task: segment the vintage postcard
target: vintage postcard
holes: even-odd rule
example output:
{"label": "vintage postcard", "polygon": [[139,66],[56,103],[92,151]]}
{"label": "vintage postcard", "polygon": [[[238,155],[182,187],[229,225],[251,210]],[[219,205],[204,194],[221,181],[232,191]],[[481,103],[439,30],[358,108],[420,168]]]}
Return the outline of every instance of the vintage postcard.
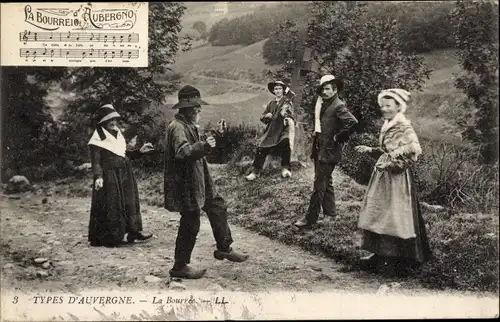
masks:
{"label": "vintage postcard", "polygon": [[1,3],[1,190],[0,195],[1,321],[80,321],[374,319],[499,318],[498,275],[498,124],[483,117],[498,114],[498,36],[498,1],[414,1],[137,2]]}

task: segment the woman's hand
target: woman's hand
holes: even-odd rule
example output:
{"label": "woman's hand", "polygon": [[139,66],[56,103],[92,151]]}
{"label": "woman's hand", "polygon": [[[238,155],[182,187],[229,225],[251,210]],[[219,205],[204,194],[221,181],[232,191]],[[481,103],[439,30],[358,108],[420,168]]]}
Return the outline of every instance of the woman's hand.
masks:
{"label": "woman's hand", "polygon": [[155,150],[152,144],[148,142],[149,143],[146,143],[141,147],[139,151],[141,152],[139,153],[147,153]]}
{"label": "woman's hand", "polygon": [[103,178],[97,178],[95,181],[94,188],[95,186],[95,190],[98,190],[103,187]]}
{"label": "woman's hand", "polygon": [[354,148],[356,152],[363,153],[367,153],[372,152],[372,148],[368,146],[363,145],[359,145]]}

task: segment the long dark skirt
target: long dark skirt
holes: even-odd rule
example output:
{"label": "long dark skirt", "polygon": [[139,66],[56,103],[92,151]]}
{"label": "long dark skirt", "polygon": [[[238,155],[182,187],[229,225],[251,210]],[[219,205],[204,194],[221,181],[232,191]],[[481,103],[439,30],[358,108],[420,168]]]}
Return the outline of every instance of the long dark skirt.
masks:
{"label": "long dark skirt", "polygon": [[129,162],[126,159],[122,166],[109,169],[103,168],[103,187],[98,190],[93,189],[88,238],[92,246],[115,246],[121,244],[125,234],[134,231],[142,231],[142,221],[140,211],[139,195],[136,180]]}
{"label": "long dark skirt", "polygon": [[427,261],[431,258],[432,254],[429,244],[424,221],[422,216],[421,209],[414,183],[412,171],[410,171],[411,191],[411,198],[412,198],[414,225],[416,234],[416,238],[404,239],[388,235],[378,234],[367,230],[363,230],[363,240],[362,249],[366,250],[381,256],[402,258],[419,263],[423,263]]}

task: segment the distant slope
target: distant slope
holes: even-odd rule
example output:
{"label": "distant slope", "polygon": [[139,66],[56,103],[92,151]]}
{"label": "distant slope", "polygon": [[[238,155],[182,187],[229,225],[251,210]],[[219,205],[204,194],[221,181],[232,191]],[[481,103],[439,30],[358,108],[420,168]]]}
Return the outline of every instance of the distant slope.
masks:
{"label": "distant slope", "polygon": [[249,46],[213,46],[209,45],[195,49],[190,52],[180,55],[172,68],[177,72],[184,74],[190,73],[208,76],[238,80],[242,80],[260,83],[267,80],[263,73],[267,69],[276,70],[277,66],[267,66],[264,61],[262,54],[263,46],[266,40],[263,40]]}
{"label": "distant slope", "polygon": [[414,124],[417,131],[420,136],[430,139],[439,140],[443,139],[448,142],[461,143],[461,138],[456,123],[457,118],[464,113],[463,109],[458,105],[465,100],[465,95],[453,86],[456,79],[457,75],[461,73],[461,69],[458,63],[455,50],[442,50],[433,52],[423,55],[427,64],[433,71],[432,75],[423,87],[423,92],[413,92],[413,100],[407,113]]}

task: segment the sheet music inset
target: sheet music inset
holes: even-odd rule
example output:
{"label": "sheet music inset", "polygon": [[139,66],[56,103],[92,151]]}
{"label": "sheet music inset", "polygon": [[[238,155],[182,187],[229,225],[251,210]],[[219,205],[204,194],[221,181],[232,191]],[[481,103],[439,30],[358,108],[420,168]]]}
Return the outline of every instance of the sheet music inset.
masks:
{"label": "sheet music inset", "polygon": [[119,3],[11,3],[1,4],[1,66],[55,66],[78,67],[148,67],[148,2],[141,2]]}

